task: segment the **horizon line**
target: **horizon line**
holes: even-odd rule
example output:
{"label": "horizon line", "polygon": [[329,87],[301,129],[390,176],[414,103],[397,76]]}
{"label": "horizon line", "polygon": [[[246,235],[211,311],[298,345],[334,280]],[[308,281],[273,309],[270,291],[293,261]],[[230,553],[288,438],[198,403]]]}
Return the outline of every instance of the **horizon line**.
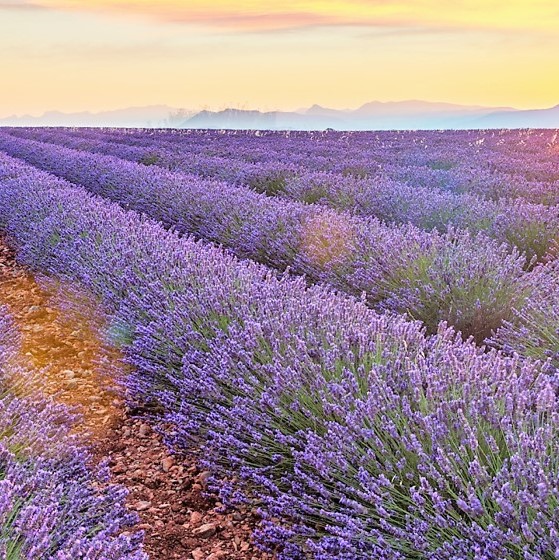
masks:
{"label": "horizon line", "polygon": [[142,109],[159,107],[177,111],[184,111],[195,113],[206,111],[211,112],[220,112],[228,110],[249,111],[258,111],[262,113],[279,112],[298,112],[310,109],[315,106],[338,111],[354,111],[372,103],[387,104],[410,103],[421,103],[447,105],[453,105],[459,107],[468,107],[486,109],[523,111],[552,109],[559,104],[544,106],[521,108],[510,105],[482,105],[474,103],[409,98],[403,99],[383,100],[375,99],[362,103],[354,107],[338,107],[331,105],[323,105],[319,103],[314,103],[310,105],[301,105],[295,108],[269,108],[265,106],[255,107],[244,104],[233,103],[210,107],[206,106],[195,108],[179,107],[165,103],[138,104],[100,109],[83,109],[79,110],[45,109],[40,112],[13,113],[0,115],[0,119],[4,120],[12,118],[40,118],[50,113],[58,113],[64,115],[72,115],[82,113],[87,113],[91,115],[135,109]]}

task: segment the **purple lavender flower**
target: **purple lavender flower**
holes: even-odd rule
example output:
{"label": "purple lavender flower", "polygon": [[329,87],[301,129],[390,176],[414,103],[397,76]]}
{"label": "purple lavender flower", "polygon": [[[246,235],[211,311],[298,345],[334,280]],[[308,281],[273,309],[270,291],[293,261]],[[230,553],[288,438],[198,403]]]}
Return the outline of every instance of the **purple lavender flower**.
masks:
{"label": "purple lavender flower", "polygon": [[90,458],[83,445],[76,436],[69,435],[74,420],[65,407],[33,395],[16,397],[14,393],[25,394],[32,383],[33,373],[17,367],[17,336],[4,308],[0,308],[0,556],[7,560],[67,560],[81,558],[96,560],[146,560],[146,555],[141,550],[141,532],[131,537],[122,534],[122,530],[135,524],[136,516],[127,512],[124,503],[126,490],[115,486],[105,487],[98,476],[89,469]]}
{"label": "purple lavender flower", "polygon": [[[277,552],[279,559],[431,559],[482,558],[490,560],[553,559],[559,547],[559,470],[557,466],[559,415],[550,387],[556,387],[556,376],[540,363],[479,348],[442,324],[435,336],[425,337],[423,325],[392,314],[378,315],[360,300],[318,285],[308,287],[303,278],[274,274],[270,269],[164,228],[160,224],[4,156],[0,160],[0,225],[18,249],[18,258],[31,267],[72,282],[101,299],[116,337],[135,372],[129,379],[130,394],[141,401],[156,401],[173,427],[168,442],[182,450],[197,450],[201,461],[213,472],[215,484],[225,478],[224,499],[241,499],[260,509],[264,522],[259,535],[263,547]],[[464,271],[451,246],[461,246],[463,233],[453,233],[433,254],[440,272],[434,287],[450,283],[450,270]],[[425,268],[416,251],[414,266],[423,276]],[[475,266],[487,273],[482,256]],[[417,297],[411,287],[406,297]],[[476,299],[473,310],[483,309]]]}

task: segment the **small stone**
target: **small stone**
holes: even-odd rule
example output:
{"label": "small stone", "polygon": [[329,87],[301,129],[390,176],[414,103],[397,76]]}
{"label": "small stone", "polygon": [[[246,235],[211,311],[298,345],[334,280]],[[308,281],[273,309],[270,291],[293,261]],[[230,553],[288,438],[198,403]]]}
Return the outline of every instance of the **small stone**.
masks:
{"label": "small stone", "polygon": [[191,552],[191,556],[193,560],[205,560],[206,555],[205,554],[199,547]]}
{"label": "small stone", "polygon": [[151,502],[147,501],[141,501],[137,502],[134,508],[135,510],[140,512],[143,511],[147,510],[152,506]]}
{"label": "small stone", "polygon": [[202,514],[196,511],[193,511],[190,515],[190,522],[191,524],[196,525],[201,522],[203,517]]}
{"label": "small stone", "polygon": [[112,470],[114,474],[122,474],[128,471],[125,465],[121,463],[117,463],[113,468]]}
{"label": "small stone", "polygon": [[146,424],[141,424],[139,429],[139,433],[140,437],[147,437],[147,436],[149,433],[150,429],[148,425]]}
{"label": "small stone", "polygon": [[166,457],[161,461],[162,469],[165,472],[169,472],[170,468],[173,466],[174,462],[172,457]]}
{"label": "small stone", "polygon": [[145,479],[147,475],[145,470],[140,468],[141,469],[137,469],[132,473],[132,477],[137,480],[141,480]]}
{"label": "small stone", "polygon": [[208,480],[211,475],[211,472],[207,471],[205,471],[200,473],[197,477],[198,482],[204,487],[206,486]]}
{"label": "small stone", "polygon": [[207,523],[197,528],[193,529],[192,533],[196,536],[202,538],[208,538],[216,534],[217,530],[217,525],[213,523]]}

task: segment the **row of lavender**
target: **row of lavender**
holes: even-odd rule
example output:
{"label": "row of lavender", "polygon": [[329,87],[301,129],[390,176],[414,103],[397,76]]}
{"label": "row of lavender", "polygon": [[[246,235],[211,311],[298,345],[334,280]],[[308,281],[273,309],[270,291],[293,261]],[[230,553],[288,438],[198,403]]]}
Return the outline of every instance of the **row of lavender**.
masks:
{"label": "row of lavender", "polygon": [[481,234],[475,236],[467,232],[426,232],[411,225],[389,226],[373,218],[360,217],[317,206],[272,198],[223,183],[183,175],[114,158],[24,139],[0,133],[0,149],[58,176],[83,186],[92,192],[114,200],[123,206],[144,213],[170,227],[228,247],[238,256],[255,260],[280,270],[290,267],[293,272],[306,274],[313,281],[321,281],[356,296],[364,294],[368,304],[380,310],[404,313],[422,321],[430,332],[436,332],[440,321],[446,321],[466,335],[481,341],[490,336],[504,321],[512,318],[512,309],[521,306],[527,291],[526,259],[523,255]]}
{"label": "row of lavender", "polygon": [[[248,133],[211,134],[208,142],[198,148],[198,137],[191,141],[191,153],[214,155],[247,163],[271,164],[275,162],[291,163],[307,170],[333,172],[344,176],[375,177],[382,175],[395,180],[408,182],[415,186],[428,186],[456,192],[470,192],[492,199],[519,197],[538,203],[555,204],[558,199],[555,188],[559,179],[556,131],[464,131],[446,132],[396,132],[307,134],[273,133],[255,135]],[[157,133],[154,137],[155,142],[148,143],[149,131],[126,135],[125,143],[134,142],[139,146],[155,148],[167,146],[167,142],[182,154],[184,150],[184,134],[172,132]],[[119,130],[114,136],[114,141],[124,142]]]}
{"label": "row of lavender", "polygon": [[[346,168],[338,169],[337,162],[347,166],[348,151],[353,155],[355,146],[344,146],[345,157],[338,153],[340,147],[328,144],[321,149],[330,156],[300,161],[301,153],[296,150],[290,155],[276,152],[272,143],[265,162],[248,161],[254,145],[249,136],[246,147],[237,141],[224,155],[204,155],[203,136],[198,147],[195,143],[176,144],[157,136],[148,135],[134,142],[135,135],[115,132],[53,130],[11,129],[12,134],[147,164],[154,164],[169,169],[221,180],[268,194],[308,203],[320,204],[362,216],[372,216],[391,223],[411,223],[423,229],[445,231],[452,227],[464,228],[476,233],[481,231],[498,240],[514,246],[531,258],[543,259],[554,247],[559,233],[559,214],[555,208],[533,203],[520,199],[511,200],[512,194],[526,192],[518,185],[513,189],[511,175],[504,173],[489,178],[475,167],[479,153],[460,154],[476,178],[447,179],[446,183],[466,185],[489,185],[496,181],[507,186],[509,195],[496,201],[485,199],[475,194],[453,192],[447,188],[441,188],[439,180],[417,176],[417,169],[440,173],[448,170],[433,169],[431,158],[423,167],[416,162],[412,167],[408,160],[413,156],[424,163],[426,150],[436,162],[441,147],[436,144],[427,151],[425,142],[399,142],[407,158],[398,157],[398,147],[382,145],[372,152],[357,153],[361,156],[370,158],[365,178],[346,173]],[[420,148],[419,154],[409,153],[411,147],[417,150],[417,144]],[[378,168],[374,174],[370,169],[371,163]],[[557,190],[557,182],[548,184]],[[240,153],[235,154],[232,148],[237,148]],[[559,157],[557,162],[559,182]],[[389,163],[387,157],[396,160]],[[211,153],[212,148],[204,148]]]}
{"label": "row of lavender", "polygon": [[378,316],[361,302],[290,277],[277,278],[262,266],[239,260],[221,250],[168,231],[156,223],[12,159],[0,157],[0,225],[19,249],[19,258],[34,268],[75,282],[97,295],[106,306],[114,339],[122,345],[136,371],[130,387],[138,399],[158,401],[166,410],[166,420],[175,424],[172,444],[188,450],[194,440],[203,459],[220,480],[224,500],[258,504],[264,519],[261,542],[284,559],[424,559],[551,560],[559,554],[559,469],[555,458],[559,450],[558,379],[549,367],[481,350],[442,326],[437,336],[425,338],[421,325],[395,316]]}
{"label": "row of lavender", "polygon": [[408,182],[415,186],[428,186],[460,193],[471,192],[492,199],[521,197],[536,203],[555,204],[559,201],[556,187],[559,180],[557,131],[530,130],[526,131],[388,132],[360,133],[295,133],[220,131],[182,131],[66,129],[65,133],[79,139],[103,140],[143,149],[142,155],[149,164],[160,159],[169,165],[187,165],[184,155],[191,155],[190,164],[196,164],[199,157],[198,169],[203,172],[231,174],[239,164],[271,165],[283,163],[286,170],[326,171],[344,176],[375,177],[382,175],[395,180]]}
{"label": "row of lavender", "polygon": [[106,130],[100,131],[79,129],[65,131],[79,137],[98,138],[143,148],[145,156],[172,155],[186,155],[222,158],[223,165],[213,166],[216,172],[234,162],[260,164],[271,164],[278,162],[315,171],[328,171],[348,175],[377,175],[381,171],[394,179],[410,181],[414,184],[425,184],[459,192],[474,192],[489,198],[525,197],[535,202],[555,204],[557,200],[556,186],[559,179],[557,145],[557,131],[530,130],[518,131],[479,131],[336,133],[297,133],[221,131],[139,130]]}
{"label": "row of lavender", "polygon": [[65,407],[48,402],[35,391],[40,383],[40,376],[18,366],[16,352],[17,336],[5,309],[0,308],[0,557],[5,560],[77,560],[141,560],[147,558],[140,550],[140,539],[127,537],[121,532],[135,523],[135,516],[128,514],[124,506],[125,490],[115,486],[107,486],[104,473],[92,474],[87,465],[90,461],[83,444],[74,436],[69,435],[72,425],[76,421]]}

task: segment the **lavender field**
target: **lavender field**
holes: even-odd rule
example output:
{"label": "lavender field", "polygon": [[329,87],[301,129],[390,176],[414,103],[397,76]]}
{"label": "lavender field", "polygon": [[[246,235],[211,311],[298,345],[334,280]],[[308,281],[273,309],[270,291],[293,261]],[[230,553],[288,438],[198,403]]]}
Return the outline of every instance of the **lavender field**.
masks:
{"label": "lavender field", "polygon": [[[497,130],[411,132],[295,132],[56,128],[0,128],[0,235],[22,269],[72,294],[63,307],[70,314],[77,299],[87,299],[100,316],[102,342],[122,357],[121,402],[161,435],[177,469],[191,456],[223,512],[248,511],[257,517],[250,556],[225,547],[222,557],[203,548],[197,558],[185,544],[183,559],[260,558],[283,560],[554,560],[559,551],[559,130]],[[0,300],[0,557],[12,560],[138,560],[155,556],[142,544],[142,524],[127,498],[127,480],[114,484],[107,465],[92,466],[90,444],[71,427],[83,421],[68,404],[31,389],[41,385],[41,370],[22,363],[16,317]]]}

